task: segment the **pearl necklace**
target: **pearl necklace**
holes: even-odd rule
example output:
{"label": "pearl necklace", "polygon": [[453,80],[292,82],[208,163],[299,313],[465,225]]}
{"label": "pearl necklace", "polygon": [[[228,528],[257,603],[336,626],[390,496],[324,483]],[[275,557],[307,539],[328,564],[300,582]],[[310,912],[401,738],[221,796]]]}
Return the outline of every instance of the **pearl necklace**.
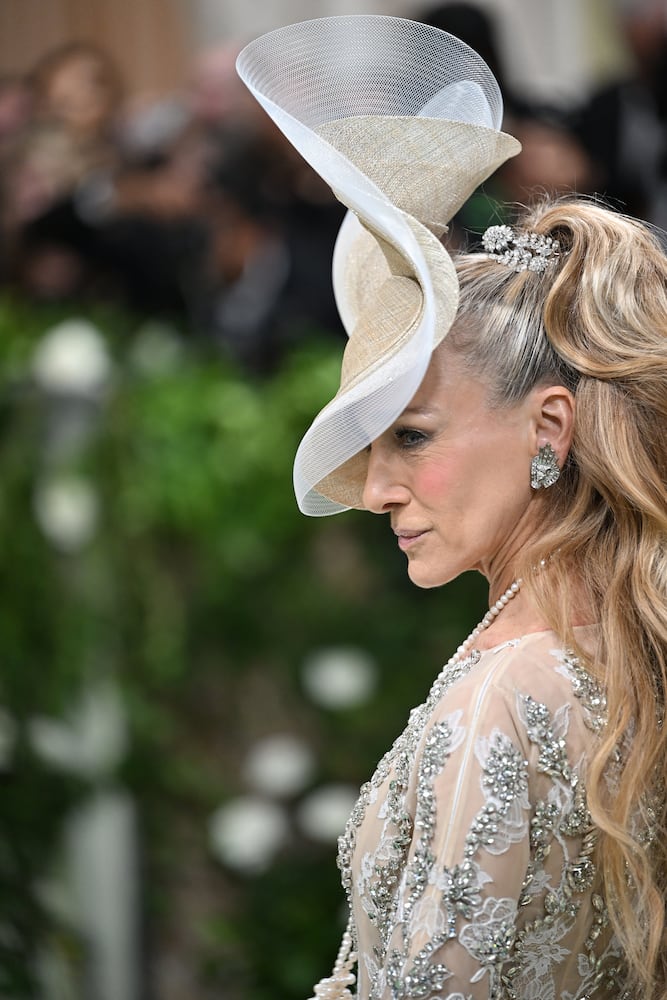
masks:
{"label": "pearl necklace", "polygon": [[314,996],[309,1000],[354,1000],[354,996],[348,988],[354,985],[356,978],[352,970],[357,960],[357,955],[353,948],[353,938],[352,919],[351,915],[348,924],[343,936],[331,977],[322,980],[314,987]]}
{"label": "pearl necklace", "polygon": [[522,583],[522,579],[518,577],[492,606],[488,610],[485,615],[463,643],[459,646],[454,654],[448,662],[448,665],[461,658],[471,649],[478,636],[492,624],[501,612],[520,590]]}
{"label": "pearl necklace", "polygon": [[[322,980],[314,987],[314,996],[309,1000],[355,1000],[349,988],[354,985],[356,978],[352,970],[357,962],[357,955],[354,949],[354,928],[351,914],[345,931],[331,976]],[[489,609],[479,623],[455,652],[442,670],[440,676],[446,673],[448,668],[464,658],[468,654],[479,635],[493,623],[501,612],[520,590],[523,581],[519,577]]]}

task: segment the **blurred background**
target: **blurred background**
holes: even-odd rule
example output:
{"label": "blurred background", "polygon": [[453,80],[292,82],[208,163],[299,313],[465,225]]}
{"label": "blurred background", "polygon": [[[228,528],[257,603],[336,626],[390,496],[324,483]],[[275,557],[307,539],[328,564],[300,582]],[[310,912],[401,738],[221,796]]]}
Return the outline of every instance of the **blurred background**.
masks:
{"label": "blurred background", "polygon": [[463,3],[193,0],[0,0],[0,997],[5,1000],[278,1000],[305,997],[331,966],[344,918],[334,847],[358,791],[441,666],[486,608],[484,581],[467,575],[442,592],[412,588],[383,521],[356,513],[317,521],[300,516],[292,499],[291,464],[298,440],[335,388],[343,339],[330,288],[330,254],[343,211],[317,177],[293,153],[235,77],[234,58],[244,42],[265,30],[308,17],[349,12],[391,13],[426,21],[460,36],[485,56],[504,88],[507,129],[522,139],[523,151],[471,198],[450,229],[451,245],[473,245],[480,233],[544,191],[594,194],[663,230],[667,213],[667,5],[664,0],[491,0]]}

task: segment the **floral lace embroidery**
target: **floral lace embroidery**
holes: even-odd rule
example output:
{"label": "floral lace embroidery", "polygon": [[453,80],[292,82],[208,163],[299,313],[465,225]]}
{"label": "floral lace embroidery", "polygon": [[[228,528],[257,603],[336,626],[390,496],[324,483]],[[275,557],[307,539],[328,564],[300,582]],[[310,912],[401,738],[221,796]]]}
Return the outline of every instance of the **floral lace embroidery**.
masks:
{"label": "floral lace embroidery", "polygon": [[[521,693],[518,697],[518,714],[525,726],[528,737],[538,748],[537,772],[549,775],[553,783],[548,799],[535,803],[530,835],[531,860],[525,877],[519,907],[525,905],[540,890],[544,892],[544,915],[524,925],[517,934],[512,965],[504,974],[503,981],[506,996],[512,1000],[552,1000],[555,996],[552,968],[570,953],[558,943],[565,937],[578,913],[581,902],[580,896],[592,887],[595,874],[592,858],[596,837],[586,805],[585,795],[578,771],[570,765],[566,751],[567,705],[552,717],[546,706]],[[563,859],[560,883],[551,887],[544,870],[544,862],[550,852],[554,840],[560,845]],[[570,856],[570,840],[581,844],[576,858]]]}
{"label": "floral lace embroidery", "polygon": [[[373,955],[363,955],[370,983],[369,1000],[391,996],[393,1000],[470,1000],[462,992],[446,993],[446,984],[453,974],[443,960],[448,940],[456,937],[478,966],[470,985],[487,976],[489,1000],[555,1000],[554,969],[570,954],[564,942],[586,896],[591,902],[592,921],[584,949],[576,960],[581,986],[568,1000],[620,995],[623,973],[617,946],[609,937],[607,912],[602,896],[592,891],[596,872],[593,859],[596,837],[588,811],[579,765],[569,762],[566,745],[570,708],[567,703],[551,715],[547,706],[518,691],[516,715],[537,755],[536,772],[549,779],[547,796],[531,804],[528,795],[528,763],[510,737],[496,729],[487,737],[478,736],[475,745],[484,804],[471,821],[460,861],[449,868],[439,865],[431,847],[436,824],[434,783],[465,736],[461,710],[431,725],[431,713],[445,692],[480,660],[477,652],[442,672],[424,703],[412,712],[406,729],[381,761],[372,780],[365,785],[339,845],[339,864],[348,896],[353,891],[351,866],[358,832],[369,807],[382,791],[385,796],[378,813],[384,823],[376,850],[361,857],[355,889],[369,920],[377,927],[380,944]],[[483,870],[484,859],[499,855],[527,838],[531,853],[519,899],[497,898],[486,891],[493,878]],[[586,724],[597,734],[604,727],[606,707],[603,693],[574,657],[558,651],[559,661],[583,707]],[[545,865],[554,844],[562,857],[560,876],[554,882]],[[416,760],[418,764],[414,818],[405,806]],[[543,912],[529,921],[520,919],[524,907],[537,905]],[[415,939],[425,942],[415,951]]]}
{"label": "floral lace embroidery", "polygon": [[[411,764],[414,759],[421,735],[435,706],[452,684],[464,676],[480,660],[480,653],[475,650],[464,659],[445,667],[434,683],[425,702],[411,711],[407,727],[380,761],[372,778],[361,787],[359,799],[354,807],[343,834],[338,841],[338,866],[340,870],[342,884],[350,901],[352,886],[351,864],[356,842],[356,833],[362,822],[368,807],[394,766],[397,774],[392,781],[387,810],[388,815],[400,832],[391,846],[395,853],[394,863],[399,867],[405,861],[412,831],[412,820],[400,808]],[[383,869],[376,874],[386,877],[389,895],[393,884],[393,874]],[[378,902],[382,893],[378,888]]]}
{"label": "floral lace embroidery", "polygon": [[598,735],[603,729],[607,720],[607,705],[605,693],[599,685],[572,654],[567,651],[555,650],[550,651],[560,664],[556,671],[569,679],[574,693],[582,706],[586,725]]}

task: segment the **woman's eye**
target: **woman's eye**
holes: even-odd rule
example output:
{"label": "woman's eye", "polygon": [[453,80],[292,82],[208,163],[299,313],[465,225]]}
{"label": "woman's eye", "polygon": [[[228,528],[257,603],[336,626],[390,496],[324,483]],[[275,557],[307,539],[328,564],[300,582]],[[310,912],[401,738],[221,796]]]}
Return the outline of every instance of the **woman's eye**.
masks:
{"label": "woman's eye", "polygon": [[410,428],[398,428],[396,431],[396,439],[402,447],[409,448],[415,447],[424,443],[427,439],[426,433]]}

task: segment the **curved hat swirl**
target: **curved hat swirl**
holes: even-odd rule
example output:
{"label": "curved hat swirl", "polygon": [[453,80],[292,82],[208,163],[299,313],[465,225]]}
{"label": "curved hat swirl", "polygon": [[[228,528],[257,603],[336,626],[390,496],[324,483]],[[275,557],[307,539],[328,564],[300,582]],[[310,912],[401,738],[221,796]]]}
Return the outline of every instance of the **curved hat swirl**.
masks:
{"label": "curved hat swirl", "polygon": [[239,75],[276,124],[348,209],[334,250],[333,281],[338,310],[349,339],[344,353],[340,388],[331,402],[318,414],[300,444],[294,463],[294,486],[299,508],[308,515],[323,515],[362,505],[367,446],[394,422],[415,394],[426,372],[432,352],[451,328],[458,304],[458,286],[453,262],[439,239],[453,216],[482,181],[522,147],[514,138],[500,131],[503,103],[496,79],[478,54],[450,34],[413,20],[383,15],[347,15],[305,21],[267,33],[244,47],[236,62]]}

